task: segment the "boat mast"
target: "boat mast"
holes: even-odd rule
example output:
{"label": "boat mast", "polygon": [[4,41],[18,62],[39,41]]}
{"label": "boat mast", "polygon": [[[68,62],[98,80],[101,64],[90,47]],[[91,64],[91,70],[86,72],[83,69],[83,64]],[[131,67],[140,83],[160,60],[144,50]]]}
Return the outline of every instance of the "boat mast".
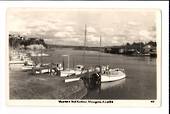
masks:
{"label": "boat mast", "polygon": [[[42,66],[42,43],[40,46],[40,55],[41,53],[40,58],[40,62]],[[42,38],[42,37],[41,36],[41,38]]]}
{"label": "boat mast", "polygon": [[73,67],[74,69],[75,65],[74,55],[72,59],[73,61]]}
{"label": "boat mast", "polygon": [[142,42],[140,40],[140,55],[142,55]]}
{"label": "boat mast", "polygon": [[70,69],[69,66],[70,68],[69,62],[70,64],[70,58],[68,54],[68,69]]}
{"label": "boat mast", "polygon": [[40,51],[41,49],[41,52],[40,61],[42,65],[42,45]]}
{"label": "boat mast", "polygon": [[65,70],[64,59],[64,57],[62,57],[62,62],[63,70]]}
{"label": "boat mast", "polygon": [[85,32],[84,45],[84,49],[83,58],[83,62],[85,68],[85,59],[86,47],[86,36],[87,32],[86,27],[86,23],[85,25]]}
{"label": "boat mast", "polygon": [[101,34],[100,36],[100,41],[99,54],[99,63],[100,71],[101,73],[101,67],[100,58],[101,54],[100,56],[101,46]]}

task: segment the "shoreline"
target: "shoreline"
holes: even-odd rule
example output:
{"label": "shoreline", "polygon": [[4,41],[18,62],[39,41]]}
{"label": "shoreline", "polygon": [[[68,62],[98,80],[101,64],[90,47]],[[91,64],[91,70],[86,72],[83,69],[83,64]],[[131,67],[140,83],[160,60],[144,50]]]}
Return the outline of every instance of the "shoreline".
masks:
{"label": "shoreline", "polygon": [[[16,49],[12,51],[14,52],[12,53],[11,53],[13,58],[9,65],[9,81],[10,87],[9,85],[10,93],[10,99],[69,99],[71,98],[76,99],[80,99],[84,97],[87,93],[87,90],[84,84],[83,80],[81,80],[73,82],[66,83],[64,82],[64,78],[57,76],[51,76],[48,74],[43,74],[37,75],[29,74],[32,72],[28,71],[22,71],[22,67],[24,66],[24,62],[25,61],[21,59],[21,57],[27,60],[32,60],[32,58],[25,53],[23,52],[18,52],[20,51]],[[22,61],[23,63],[20,63]]]}
{"label": "shoreline", "polygon": [[84,84],[83,80],[80,80],[75,82],[65,83],[63,78],[56,76],[49,76],[48,74],[38,75],[29,75],[29,73],[20,71],[16,70],[18,71],[9,71],[9,81],[10,87],[9,85],[10,94],[10,98],[8,99],[80,99],[84,97],[87,93],[87,89]]}

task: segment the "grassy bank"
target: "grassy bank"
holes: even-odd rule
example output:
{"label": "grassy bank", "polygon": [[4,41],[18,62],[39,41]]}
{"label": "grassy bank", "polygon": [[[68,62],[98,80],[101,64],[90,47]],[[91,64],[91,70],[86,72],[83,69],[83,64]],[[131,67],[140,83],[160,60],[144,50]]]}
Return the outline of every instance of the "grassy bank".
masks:
{"label": "grassy bank", "polygon": [[9,77],[10,91],[10,99],[80,99],[87,94],[87,90],[84,86],[84,84],[82,80],[74,82],[66,83],[64,83],[64,79],[60,77],[54,76],[50,76],[46,74],[42,75],[32,75],[27,72],[17,71],[10,71]]}

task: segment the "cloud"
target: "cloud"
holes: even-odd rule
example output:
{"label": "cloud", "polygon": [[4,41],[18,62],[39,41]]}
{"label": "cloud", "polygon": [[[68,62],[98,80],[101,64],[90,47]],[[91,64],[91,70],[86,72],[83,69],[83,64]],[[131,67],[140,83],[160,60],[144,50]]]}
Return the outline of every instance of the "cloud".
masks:
{"label": "cloud", "polygon": [[93,27],[89,26],[88,28],[87,26],[87,32],[92,33],[96,33],[96,29]]}
{"label": "cloud", "polygon": [[130,21],[129,20],[128,25],[137,26],[138,24],[138,23],[134,21]]}
{"label": "cloud", "polygon": [[146,39],[144,40],[147,41],[154,40],[155,38],[154,39],[155,35],[154,33],[156,32],[152,31],[145,30],[141,30],[140,29],[139,34],[142,39]]}
{"label": "cloud", "polygon": [[65,29],[65,31],[70,32],[74,32],[74,28],[71,26],[67,26],[63,29]]}
{"label": "cloud", "polygon": [[112,40],[111,43],[115,45],[119,45],[117,44],[121,43],[116,40]]}
{"label": "cloud", "polygon": [[101,31],[101,33],[106,35],[110,35],[114,33],[114,29],[112,28],[102,28]]}
{"label": "cloud", "polygon": [[54,34],[55,37],[64,38],[69,36],[70,34],[67,32],[56,32],[58,33]]}
{"label": "cloud", "polygon": [[[128,11],[108,9],[105,10],[101,9],[97,9],[89,10],[83,9],[83,11],[79,9],[74,10],[54,9],[32,9],[28,8],[24,9],[20,8],[16,8],[14,9],[8,10],[7,14],[7,18],[8,30],[13,32],[17,32],[37,37],[45,38],[47,42],[59,44],[78,45],[82,45],[84,40],[84,25],[87,24],[87,35],[88,45],[99,46],[100,35],[102,35],[102,45],[114,45],[121,44],[126,42],[143,41],[154,40],[156,36],[156,29],[150,28],[155,26],[155,16],[153,12],[143,11]],[[143,18],[145,14],[145,18]]]}
{"label": "cloud", "polygon": [[62,45],[78,45],[79,46],[84,44],[83,40],[79,40],[81,39],[74,37],[76,38],[70,38],[72,39],[68,38],[51,38],[45,39],[45,42],[49,44],[53,44]]}
{"label": "cloud", "polygon": [[96,42],[100,41],[100,37],[96,35],[92,34],[87,36],[87,41]]}
{"label": "cloud", "polygon": [[149,31],[145,30],[141,30],[140,32],[139,30],[139,35],[146,37],[148,37],[150,35]]}

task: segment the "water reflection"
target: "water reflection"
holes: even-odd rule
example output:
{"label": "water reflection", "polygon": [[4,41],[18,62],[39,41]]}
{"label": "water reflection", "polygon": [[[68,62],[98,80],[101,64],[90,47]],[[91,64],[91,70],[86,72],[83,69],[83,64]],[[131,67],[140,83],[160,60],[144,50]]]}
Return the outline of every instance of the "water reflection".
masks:
{"label": "water reflection", "polygon": [[104,90],[106,90],[112,88],[117,88],[117,87],[121,88],[125,85],[126,79],[126,78],[123,79],[111,82],[101,83],[101,88],[100,86],[101,91]]}
{"label": "water reflection", "polygon": [[87,95],[83,98],[86,99],[107,99],[113,97],[114,97],[114,93],[111,91],[114,89],[119,89],[119,90],[124,88],[126,82],[126,78],[123,79],[111,82],[101,83],[101,86],[97,88],[93,89],[89,89]]}

